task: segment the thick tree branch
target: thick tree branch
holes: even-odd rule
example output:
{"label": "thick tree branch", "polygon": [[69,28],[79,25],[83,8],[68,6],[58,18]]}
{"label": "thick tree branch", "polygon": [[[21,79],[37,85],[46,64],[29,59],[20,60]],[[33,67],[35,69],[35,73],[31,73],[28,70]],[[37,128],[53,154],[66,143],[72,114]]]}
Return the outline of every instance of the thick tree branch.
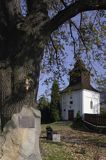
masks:
{"label": "thick tree branch", "polygon": [[81,0],[79,0],[74,3],[69,5],[68,7],[61,11],[48,22],[46,24],[44,28],[46,32],[47,34],[47,32],[51,33],[55,30],[61,25],[69,19],[74,17],[78,14],[82,12],[94,10],[105,10],[106,8],[106,0],[85,0],[87,1]]}

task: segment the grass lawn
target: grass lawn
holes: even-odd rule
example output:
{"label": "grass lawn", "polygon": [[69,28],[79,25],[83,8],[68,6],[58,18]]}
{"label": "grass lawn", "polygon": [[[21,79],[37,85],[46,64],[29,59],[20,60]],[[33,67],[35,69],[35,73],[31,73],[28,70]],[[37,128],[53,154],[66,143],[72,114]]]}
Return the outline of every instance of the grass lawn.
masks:
{"label": "grass lawn", "polygon": [[[42,160],[99,160],[101,156],[103,158],[105,158],[100,160],[106,160],[106,135],[94,133],[88,131],[81,126],[82,127],[74,127],[77,129],[74,129],[72,123],[70,122],[55,122],[57,123],[52,123],[48,125],[43,124],[42,127],[41,137],[40,140],[40,145],[42,156]],[[51,126],[53,129],[55,131],[61,135],[61,142],[57,143],[51,142],[53,141],[46,140],[46,128],[47,126]]]}

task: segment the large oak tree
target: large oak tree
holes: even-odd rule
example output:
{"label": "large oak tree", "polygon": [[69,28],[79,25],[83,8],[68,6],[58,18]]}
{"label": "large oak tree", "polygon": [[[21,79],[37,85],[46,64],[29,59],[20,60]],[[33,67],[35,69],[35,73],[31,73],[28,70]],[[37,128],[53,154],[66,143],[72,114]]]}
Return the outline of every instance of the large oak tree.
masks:
{"label": "large oak tree", "polygon": [[[50,39],[51,39],[52,43],[55,49],[55,46],[52,40],[51,34],[55,31],[66,22],[69,21],[71,25],[73,23],[71,19],[80,13],[88,11],[99,10],[106,10],[106,0],[85,0],[87,1],[81,0],[61,0],[57,1],[57,0],[52,1],[46,0],[27,0],[22,2],[21,0],[0,0],[0,90],[2,111],[7,105],[7,107],[12,106],[19,106],[24,104],[22,103],[27,103],[31,102],[30,105],[34,105],[34,101],[36,100],[37,96],[39,80],[41,62],[44,54],[44,50]],[[28,91],[24,88],[28,85],[30,86]],[[71,35],[73,39],[73,35]],[[21,101],[21,103],[18,102]],[[13,108],[12,111],[13,113]]]}

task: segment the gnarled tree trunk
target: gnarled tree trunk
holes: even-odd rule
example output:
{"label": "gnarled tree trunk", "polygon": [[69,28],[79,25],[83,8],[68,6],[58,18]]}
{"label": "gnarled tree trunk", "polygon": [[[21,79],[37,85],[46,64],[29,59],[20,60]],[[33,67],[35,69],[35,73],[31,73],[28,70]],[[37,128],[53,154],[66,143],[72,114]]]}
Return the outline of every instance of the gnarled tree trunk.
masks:
{"label": "gnarled tree trunk", "polygon": [[[5,123],[3,117],[8,117],[10,118],[14,112],[19,112],[24,104],[27,103],[28,106],[35,107],[35,103],[37,96],[37,94],[39,82],[40,66],[43,55],[45,42],[46,41],[48,37],[46,35],[45,38],[44,38],[41,32],[42,25],[47,21],[48,17],[45,4],[44,5],[43,0],[37,1],[39,0],[33,0],[29,3],[28,4],[28,13],[27,17],[23,17],[21,13],[21,9],[20,5],[19,0],[9,0],[11,1],[3,0],[5,1],[0,0],[0,62],[1,66],[0,71],[1,76],[0,77],[0,97],[1,101],[0,102],[1,115],[3,123]],[[23,28],[23,30],[21,26],[21,31],[19,25],[22,25],[18,23],[24,21],[25,22]],[[33,23],[31,20],[31,26],[28,26],[28,24],[32,18],[33,17]],[[8,73],[8,69],[9,67],[9,71]],[[30,15],[31,12],[31,17]],[[28,89],[27,87],[28,84]]]}
{"label": "gnarled tree trunk", "polygon": [[[6,66],[8,64],[11,71],[7,74],[8,67],[0,71],[2,75],[6,76],[1,76],[0,85],[2,89],[0,92],[1,97],[4,97],[1,102],[1,109],[4,113],[8,105],[8,110],[10,110],[12,105],[15,106],[11,113],[17,109],[15,108],[21,108],[21,104],[26,103],[26,98],[28,103],[32,95],[33,99],[32,104],[34,107],[33,103],[37,96],[38,85],[40,69],[40,64],[42,59],[44,48],[45,43],[47,40],[50,34],[66,21],[71,18],[75,16],[81,12],[93,10],[106,9],[106,0],[100,0],[102,1],[94,0],[85,0],[87,1],[80,0],[76,0],[60,12],[55,15],[50,21],[48,18],[47,9],[44,0],[26,0],[27,4],[27,17],[22,16],[20,4],[20,0],[0,0],[0,61],[1,65]],[[31,85],[29,92],[26,93],[25,88],[25,80],[29,78]],[[5,84],[5,88],[1,86]],[[8,85],[9,90],[6,88]],[[7,82],[6,79],[10,79]],[[18,102],[21,102],[17,106]],[[35,95],[34,93],[35,90]],[[10,105],[10,109],[9,108]]]}

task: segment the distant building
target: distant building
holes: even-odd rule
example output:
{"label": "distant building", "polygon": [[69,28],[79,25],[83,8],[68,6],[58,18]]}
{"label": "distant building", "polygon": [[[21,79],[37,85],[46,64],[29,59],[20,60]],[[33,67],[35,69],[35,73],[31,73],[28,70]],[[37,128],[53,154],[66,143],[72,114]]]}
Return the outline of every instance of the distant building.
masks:
{"label": "distant building", "polygon": [[94,114],[100,114],[100,93],[90,85],[90,73],[86,68],[82,60],[78,59],[74,66],[74,67],[70,73],[70,78],[68,87],[61,91],[61,103],[62,119],[65,120],[73,120],[79,113],[82,118],[85,113]]}

